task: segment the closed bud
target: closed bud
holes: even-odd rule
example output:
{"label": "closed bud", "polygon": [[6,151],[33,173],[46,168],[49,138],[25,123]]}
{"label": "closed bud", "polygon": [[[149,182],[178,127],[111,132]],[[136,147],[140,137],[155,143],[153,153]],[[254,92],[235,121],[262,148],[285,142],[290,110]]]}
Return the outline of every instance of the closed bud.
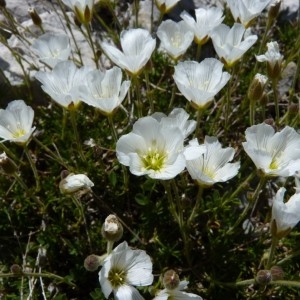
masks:
{"label": "closed bud", "polygon": [[13,264],[10,268],[11,273],[16,274],[21,274],[22,272],[22,268],[17,264]]}
{"label": "closed bud", "polygon": [[13,175],[17,170],[17,165],[7,156],[5,152],[4,151],[1,155],[0,153],[0,166],[4,172],[5,174],[9,175]]}
{"label": "closed bud", "polygon": [[111,214],[106,218],[101,231],[103,237],[107,240],[113,242],[120,240],[123,235],[123,227],[121,223],[120,223],[118,219],[115,215]]}
{"label": "closed bud", "polygon": [[248,93],[247,94],[250,101],[256,101],[260,99],[262,97],[267,80],[267,77],[261,74],[257,73],[251,83],[248,89]]}
{"label": "closed bud", "polygon": [[163,278],[163,284],[165,288],[169,290],[173,290],[179,286],[180,280],[178,274],[173,270],[169,270],[165,272]]}
{"label": "closed bud", "polygon": [[284,272],[282,268],[278,266],[274,266],[270,269],[271,275],[272,282],[273,281],[279,280],[283,279],[284,275]]}
{"label": "closed bud", "polygon": [[288,113],[291,115],[296,115],[300,114],[300,108],[299,104],[293,103],[290,105],[289,105],[288,109]]}
{"label": "closed bud", "polygon": [[281,4],[281,0],[276,0],[269,6],[268,17],[269,18],[271,22],[275,20],[277,18]]}
{"label": "closed bud", "polygon": [[260,99],[260,102],[262,106],[267,106],[268,102],[269,102],[269,98],[267,93],[265,91]]}
{"label": "closed bud", "polygon": [[270,270],[262,270],[258,271],[258,272],[256,276],[256,282],[261,285],[266,285],[271,282],[272,277],[271,279],[271,274]]}
{"label": "closed bud", "polygon": [[36,26],[41,27],[42,25],[42,20],[34,8],[30,8],[29,7],[28,12],[33,22]]}
{"label": "closed bud", "polygon": [[6,6],[6,1],[4,0],[0,0],[0,8],[5,8]]}
{"label": "closed bud", "polygon": [[93,254],[86,257],[86,259],[84,261],[84,266],[86,270],[91,272],[95,271],[100,267],[103,260],[102,257]]}
{"label": "closed bud", "polygon": [[47,261],[47,250],[44,248],[39,248],[38,251],[38,255],[36,263],[37,266],[41,267],[45,266],[45,265]]}
{"label": "closed bud", "polygon": [[282,69],[281,62],[282,61],[278,61],[274,62],[267,62],[267,73],[269,78],[274,79],[279,79],[281,74]]}

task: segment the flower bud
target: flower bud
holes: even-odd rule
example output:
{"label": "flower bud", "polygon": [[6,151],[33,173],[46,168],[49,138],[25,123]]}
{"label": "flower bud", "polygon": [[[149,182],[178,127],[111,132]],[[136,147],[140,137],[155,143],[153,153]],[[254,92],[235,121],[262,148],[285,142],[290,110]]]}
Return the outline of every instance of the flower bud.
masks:
{"label": "flower bud", "polygon": [[258,271],[258,272],[256,276],[256,280],[258,284],[262,285],[266,285],[271,282],[272,277],[271,279],[271,274],[270,270],[262,270]]}
{"label": "flower bud", "polygon": [[172,269],[165,272],[163,278],[163,284],[165,288],[169,290],[173,290],[173,289],[177,288],[180,282],[180,280],[178,274]]}
{"label": "flower bud", "polygon": [[4,0],[0,0],[0,8],[5,8],[6,6],[6,1]]}
{"label": "flower bud", "polygon": [[7,156],[5,152],[4,151],[1,155],[0,153],[0,165],[5,174],[10,175],[14,174],[17,170],[17,165]]}
{"label": "flower bud", "polygon": [[257,73],[251,83],[248,89],[248,97],[250,101],[256,101],[260,99],[261,99],[262,95],[263,95],[264,89],[265,86],[267,81],[267,77],[258,73]]}
{"label": "flower bud", "polygon": [[42,20],[36,11],[35,8],[30,8],[29,7],[28,12],[33,22],[36,26],[41,27],[42,25]]}
{"label": "flower bud", "polygon": [[270,269],[271,275],[272,282],[273,281],[279,280],[283,279],[284,275],[284,272],[282,268],[278,266],[274,266]]}
{"label": "flower bud", "polygon": [[10,268],[11,273],[16,274],[21,274],[22,272],[22,268],[17,264],[13,264]]}
{"label": "flower bud", "polygon": [[281,61],[277,61],[275,62],[267,62],[267,73],[269,78],[274,79],[279,79],[281,74],[282,68]]}
{"label": "flower bud", "polygon": [[103,224],[101,232],[103,237],[107,240],[113,242],[120,240],[123,235],[123,227],[121,223],[120,223],[118,219],[115,215],[111,214],[106,218],[104,223]]}
{"label": "flower bud", "polygon": [[69,175],[61,180],[59,184],[59,187],[62,194],[73,194],[79,191],[89,191],[94,185],[94,184],[86,175],[82,174],[76,174],[70,173]]}
{"label": "flower bud", "polygon": [[41,267],[45,266],[45,265],[47,261],[47,250],[44,248],[39,248],[38,250],[38,254],[36,264],[37,266]]}
{"label": "flower bud", "polygon": [[103,260],[102,257],[92,254],[85,258],[84,262],[84,266],[86,270],[92,272],[97,270],[101,265]]}
{"label": "flower bud", "polygon": [[261,105],[265,107],[265,105],[266,107],[269,101],[269,98],[267,93],[265,92],[264,92],[261,97],[260,100]]}
{"label": "flower bud", "polygon": [[83,11],[77,6],[75,4],[74,9],[75,17],[80,24],[84,24],[86,25],[90,23],[92,19],[92,10],[90,9],[88,5],[86,5]]}
{"label": "flower bud", "polygon": [[268,17],[271,22],[272,22],[277,18],[279,11],[281,3],[281,0],[276,0],[269,6]]}
{"label": "flower bud", "polygon": [[299,115],[300,111],[300,109],[299,104],[293,103],[292,104],[288,106],[288,113],[291,115],[295,115],[293,116]]}

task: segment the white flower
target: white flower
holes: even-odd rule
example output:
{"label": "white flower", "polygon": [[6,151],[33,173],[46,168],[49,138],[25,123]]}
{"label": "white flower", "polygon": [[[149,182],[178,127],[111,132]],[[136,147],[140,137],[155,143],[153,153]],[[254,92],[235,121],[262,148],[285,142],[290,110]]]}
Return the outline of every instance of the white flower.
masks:
{"label": "white flower", "polygon": [[180,128],[166,125],[164,121],[161,123],[153,117],[149,116],[141,118],[133,125],[133,129],[131,133],[122,136],[118,141],[116,147],[117,157],[120,163],[130,168],[130,172],[137,176],[146,175],[152,178],[165,180],[173,178],[185,168],[185,160],[182,153],[183,147],[184,136]]}
{"label": "white flower", "polygon": [[188,101],[192,102],[192,105],[196,106],[197,109],[205,107],[207,104],[213,100],[215,95],[223,88],[230,78],[230,74],[226,72],[222,72],[223,64],[216,59],[212,58],[205,58],[202,62],[190,61],[180,62],[175,68],[175,72],[173,76],[177,86],[181,93],[185,96]]}
{"label": "white flower", "polygon": [[157,6],[160,11],[164,14],[170,11],[180,0],[155,0]]}
{"label": "white flower", "polygon": [[235,152],[233,148],[229,147],[224,149],[216,137],[212,137],[206,136],[204,144],[200,145],[196,139],[192,140],[186,148],[184,152],[186,160],[186,166],[188,171],[192,178],[200,184],[207,186],[213,185],[215,183],[220,182],[224,182],[234,177],[238,172],[240,166],[240,162],[229,163],[233,158]]}
{"label": "white flower", "polygon": [[63,61],[56,64],[52,71],[48,72],[40,71],[35,74],[35,78],[42,83],[42,89],[56,102],[63,107],[67,109],[71,109],[75,108],[79,105],[81,101],[79,91],[79,87],[84,84],[86,78],[86,74],[90,71],[90,68],[86,67],[77,68],[75,64],[71,61]]}
{"label": "white flower", "polygon": [[160,122],[161,124],[165,124],[165,126],[172,127],[178,127],[181,131],[184,137],[184,139],[186,138],[195,130],[197,122],[194,120],[187,120],[189,119],[189,115],[184,109],[180,108],[174,108],[171,113],[167,116],[163,113],[158,113],[158,112],[151,115],[152,118],[154,118]]}
{"label": "white flower", "polygon": [[284,236],[289,233],[289,231],[293,229],[297,224],[300,220],[300,194],[295,194],[284,204],[284,196],[286,189],[281,187],[276,194],[273,204],[272,211],[272,221],[275,220],[276,224],[275,229],[275,235],[280,238]]}
{"label": "white flower", "polygon": [[153,281],[152,268],[152,263],[150,257],[142,250],[132,250],[127,244],[127,242],[123,242],[116,247],[112,252],[104,261],[101,269],[99,273],[99,279],[103,294],[107,299],[113,291],[115,299],[122,300],[142,300],[143,298],[139,293],[132,285],[137,286],[146,286],[151,285]]}
{"label": "white flower", "polygon": [[63,3],[71,9],[73,10],[79,22],[84,23],[82,24],[87,24],[91,21],[92,17],[93,8],[94,2],[94,0],[62,0]]}
{"label": "white flower", "polygon": [[213,29],[211,36],[214,48],[221,61],[230,67],[241,58],[248,49],[255,43],[257,39],[257,35],[250,35],[248,30],[241,24],[235,23],[232,28],[231,28],[224,24],[221,24]]}
{"label": "white flower", "polygon": [[191,31],[189,27],[184,21],[176,22],[170,20],[166,20],[161,23],[157,30],[157,35],[161,41],[161,48],[167,52],[172,58],[176,60],[185,53],[187,49],[191,44],[193,40],[194,36],[193,32]]}
{"label": "white flower", "polygon": [[256,56],[257,61],[262,62],[267,62],[267,66],[268,76],[272,78],[276,78],[280,76],[282,60],[283,60],[283,55],[280,54],[278,42],[277,44],[276,40],[275,42],[271,42],[267,43],[267,48],[268,48],[267,52],[263,55]]}
{"label": "white flower", "polygon": [[101,47],[109,58],[117,65],[123,69],[125,69],[133,75],[138,75],[146,64],[150,58],[155,48],[156,44],[156,40],[152,38],[149,32],[144,29],[138,28],[134,29],[124,30],[121,32],[120,41],[123,52],[122,52],[114,46],[111,45],[105,42],[101,43]]}
{"label": "white flower", "polygon": [[208,8],[201,8],[195,9],[196,20],[189,14],[185,10],[180,16],[187,24],[194,33],[195,42],[198,44],[205,44],[208,40],[210,36],[212,29],[221,24],[224,18],[222,9],[218,7],[212,7]]}
{"label": "white flower", "polygon": [[32,127],[34,117],[34,113],[33,109],[29,106],[27,106],[23,100],[14,100],[8,104],[6,109],[0,109],[0,137],[5,141],[9,141],[24,144],[27,142],[35,129],[35,127]]}
{"label": "white flower", "polygon": [[52,33],[49,32],[44,34],[37,39],[33,42],[32,47],[39,57],[41,61],[53,68],[58,62],[62,61],[67,60],[70,54],[71,50],[68,36],[64,34]]}
{"label": "white flower", "polygon": [[97,108],[106,115],[112,114],[116,108],[120,106],[125,97],[130,85],[130,81],[124,81],[122,84],[122,73],[121,69],[117,67],[113,67],[112,69],[101,72],[100,70],[96,70],[89,72],[86,76],[86,85],[80,87],[80,93],[82,101],[88,104]]}
{"label": "white flower", "polygon": [[74,174],[72,173],[68,175],[68,176],[61,180],[59,186],[61,193],[66,194],[72,194],[81,190],[90,190],[94,185],[94,183],[84,174]]}
{"label": "white flower", "polygon": [[250,24],[252,20],[261,14],[261,12],[274,0],[226,0],[229,7],[234,18],[236,22],[241,22],[245,27],[249,27]]}
{"label": "white flower", "polygon": [[296,171],[300,170],[300,135],[291,127],[287,126],[279,132],[275,133],[273,127],[264,123],[246,128],[246,140],[243,144],[244,149],[250,157],[258,169],[262,170],[267,176],[284,176],[282,177],[294,176]]}
{"label": "white flower", "polygon": [[202,297],[199,296],[195,294],[189,293],[182,291],[183,290],[187,288],[188,282],[189,281],[181,281],[178,286],[174,289],[167,289],[167,288],[159,292],[153,300],[166,300],[170,299],[175,300],[182,300],[189,299],[202,300]]}

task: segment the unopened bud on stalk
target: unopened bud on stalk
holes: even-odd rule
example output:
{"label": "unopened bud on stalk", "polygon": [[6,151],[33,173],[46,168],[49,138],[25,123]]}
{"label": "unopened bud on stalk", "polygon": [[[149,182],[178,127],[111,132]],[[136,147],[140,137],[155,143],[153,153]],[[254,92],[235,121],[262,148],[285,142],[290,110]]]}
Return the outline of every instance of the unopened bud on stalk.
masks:
{"label": "unopened bud on stalk", "polygon": [[5,8],[6,6],[6,1],[4,0],[0,0],[0,6],[1,8]]}
{"label": "unopened bud on stalk", "polygon": [[248,89],[248,93],[247,94],[250,101],[256,101],[260,99],[261,99],[262,95],[263,95],[264,89],[268,79],[267,77],[261,74],[257,73],[251,83]]}
{"label": "unopened bud on stalk", "polygon": [[272,279],[270,270],[262,270],[258,271],[258,272],[256,276],[256,280],[258,284],[263,285],[268,285],[266,284],[270,283],[271,279]]}
{"label": "unopened bud on stalk", "polygon": [[281,2],[281,1],[282,0],[276,0],[269,6],[268,17],[271,23],[272,22],[277,18],[280,8]]}
{"label": "unopened bud on stalk", "polygon": [[163,278],[163,284],[165,288],[169,290],[173,290],[173,289],[177,288],[180,282],[180,280],[178,274],[172,269],[165,272]]}
{"label": "unopened bud on stalk", "polygon": [[13,264],[10,268],[11,273],[16,274],[18,274],[22,273],[22,268],[17,264]]}
{"label": "unopened bud on stalk", "polygon": [[290,105],[289,105],[288,109],[288,113],[291,115],[298,115],[300,111],[300,109],[299,104],[293,103]]}
{"label": "unopened bud on stalk", "polygon": [[91,272],[95,271],[100,267],[103,260],[102,257],[93,254],[86,257],[86,259],[84,261],[84,266],[86,270]]}
{"label": "unopened bud on stalk", "polygon": [[42,25],[42,20],[36,11],[35,8],[30,8],[29,7],[28,12],[33,22],[36,26],[41,27]]}
{"label": "unopened bud on stalk", "polygon": [[13,175],[17,170],[17,165],[7,156],[5,152],[4,151],[1,155],[0,153],[0,166],[4,172],[5,174],[9,175]]}
{"label": "unopened bud on stalk", "polygon": [[101,232],[103,237],[107,240],[113,242],[120,240],[123,235],[123,227],[121,223],[120,223],[118,219],[115,215],[111,214],[106,218],[104,223],[103,224]]}
{"label": "unopened bud on stalk", "polygon": [[282,268],[278,266],[274,266],[270,269],[271,275],[272,282],[273,281],[279,280],[283,279],[284,275],[284,272]]}
{"label": "unopened bud on stalk", "polygon": [[266,106],[268,104],[269,100],[268,94],[265,92],[264,92],[260,99],[260,101],[262,106]]}

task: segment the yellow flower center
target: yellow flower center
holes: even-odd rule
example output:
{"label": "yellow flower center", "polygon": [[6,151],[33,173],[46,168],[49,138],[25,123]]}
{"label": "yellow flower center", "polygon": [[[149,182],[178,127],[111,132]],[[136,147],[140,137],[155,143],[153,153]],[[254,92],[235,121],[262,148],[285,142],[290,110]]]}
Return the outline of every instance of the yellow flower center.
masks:
{"label": "yellow flower center", "polygon": [[12,135],[14,138],[18,138],[24,136],[26,133],[24,129],[20,128],[19,129],[12,134]]}
{"label": "yellow flower center", "polygon": [[278,162],[274,157],[269,167],[271,170],[275,170],[278,169]]}
{"label": "yellow flower center", "polygon": [[178,48],[181,46],[182,42],[182,37],[178,34],[177,34],[173,37],[171,37],[171,42],[173,47]]}
{"label": "yellow flower center", "polygon": [[147,170],[151,170],[158,171],[162,169],[165,163],[166,155],[166,154],[156,149],[149,149],[148,153],[142,157],[142,161],[145,169]]}
{"label": "yellow flower center", "polygon": [[116,268],[112,267],[108,274],[108,279],[110,282],[113,288],[116,288],[121,286],[125,284],[126,278],[126,273],[125,271],[118,268]]}

